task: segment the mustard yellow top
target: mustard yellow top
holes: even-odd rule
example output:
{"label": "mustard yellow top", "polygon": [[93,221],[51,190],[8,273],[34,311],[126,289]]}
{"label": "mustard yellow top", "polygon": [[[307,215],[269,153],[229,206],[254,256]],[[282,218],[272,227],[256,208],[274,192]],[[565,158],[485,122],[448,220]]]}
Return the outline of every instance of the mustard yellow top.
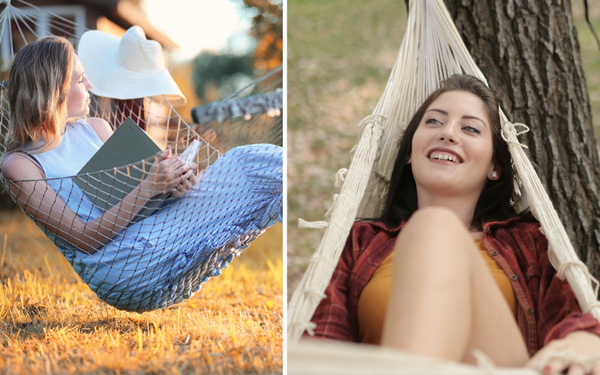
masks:
{"label": "mustard yellow top", "polygon": [[[379,345],[391,286],[393,251],[376,269],[362,292],[358,304],[357,315],[359,327],[359,339],[364,343]],[[495,281],[499,287],[513,314],[516,318],[516,310],[517,306],[515,294],[508,278],[495,260],[491,258],[483,247],[481,239],[476,239],[475,243],[489,268]]]}

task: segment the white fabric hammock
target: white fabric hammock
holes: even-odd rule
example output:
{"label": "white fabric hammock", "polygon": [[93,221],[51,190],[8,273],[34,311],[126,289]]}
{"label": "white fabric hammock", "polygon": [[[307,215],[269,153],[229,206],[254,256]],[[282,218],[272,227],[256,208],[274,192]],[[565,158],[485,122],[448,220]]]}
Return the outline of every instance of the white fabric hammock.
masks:
{"label": "white fabric hammock", "polygon": [[[303,356],[307,349],[295,346],[305,330],[310,333],[312,328],[310,320],[324,293],[336,266],[352,225],[357,217],[381,217],[393,165],[398,151],[400,139],[411,117],[428,95],[438,87],[439,82],[457,73],[467,73],[488,83],[468,52],[442,0],[410,1],[408,24],[400,50],[383,94],[372,115],[368,116],[358,125],[364,127],[358,144],[353,150],[354,154],[349,169],[341,169],[336,176],[336,186],[343,180],[340,195],[335,195],[332,206],[326,215],[331,215],[329,222],[309,222],[299,219],[300,226],[310,228],[327,228],[305,274],[289,302],[287,334],[289,346],[288,368],[293,371],[301,362],[306,374],[309,361]],[[590,312],[600,320],[600,304],[596,298],[597,292],[592,287],[592,281],[597,282],[590,274],[585,264],[578,259],[565,230],[548,196],[517,138],[519,134],[514,126],[528,127],[521,124],[511,124],[501,110],[502,136],[508,143],[517,176],[517,210],[530,206],[533,213],[540,222],[548,240],[550,261],[558,272],[558,278],[567,279],[575,294],[584,313]],[[348,359],[357,354],[348,350],[344,358]],[[316,371],[318,366],[310,367]],[[327,346],[321,350],[327,351]]]}

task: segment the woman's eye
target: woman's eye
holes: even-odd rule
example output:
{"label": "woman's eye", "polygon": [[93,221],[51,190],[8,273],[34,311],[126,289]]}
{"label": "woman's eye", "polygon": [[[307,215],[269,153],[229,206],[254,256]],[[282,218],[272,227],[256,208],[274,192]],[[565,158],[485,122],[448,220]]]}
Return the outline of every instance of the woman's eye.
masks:
{"label": "woman's eye", "polygon": [[463,127],[463,129],[464,131],[480,134],[481,132],[480,130],[474,127],[470,126],[467,126]]}
{"label": "woman's eye", "polygon": [[434,118],[430,118],[425,121],[426,124],[440,124],[442,123]]}

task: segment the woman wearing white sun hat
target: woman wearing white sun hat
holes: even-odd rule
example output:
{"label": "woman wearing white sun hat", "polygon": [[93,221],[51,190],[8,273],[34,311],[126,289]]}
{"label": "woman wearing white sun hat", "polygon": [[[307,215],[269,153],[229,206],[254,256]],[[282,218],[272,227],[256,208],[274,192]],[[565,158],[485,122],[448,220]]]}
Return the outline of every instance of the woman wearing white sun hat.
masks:
{"label": "woman wearing white sun hat", "polygon": [[167,69],[161,46],[158,42],[146,39],[143,29],[138,26],[133,26],[126,31],[122,38],[101,31],[93,30],[85,32],[79,42],[78,55],[85,70],[86,75],[93,86],[92,93],[98,96],[123,100],[150,97],[159,102],[163,94],[173,106],[180,106],[186,103],[186,99]]}
{"label": "woman wearing white sun hat", "polygon": [[[0,171],[15,201],[37,223],[64,254],[82,279],[101,299],[118,308],[130,311],[147,311],[166,307],[189,298],[211,277],[218,276],[237,254],[281,216],[283,195],[283,149],[276,145],[256,144],[236,147],[225,153],[196,177],[196,166],[187,164],[167,150],[154,161],[148,173],[131,192],[106,211],[99,207],[74,183],[73,178],[112,134],[113,130],[105,119],[88,117],[91,89],[99,95],[127,99],[159,95],[172,95],[183,101],[183,96],[162,65],[159,54],[142,41],[135,42],[137,27],[127,32],[110,58],[105,35],[96,42],[85,37],[83,53],[88,58],[85,70],[68,39],[54,36],[43,37],[23,47],[16,55],[10,71],[8,93],[11,118],[9,127],[7,152],[0,161]],[[139,221],[132,219],[151,198],[167,191],[174,193],[157,211]],[[95,48],[94,61],[86,47]],[[85,75],[95,75],[93,84]],[[137,65],[137,70],[126,69]]]}

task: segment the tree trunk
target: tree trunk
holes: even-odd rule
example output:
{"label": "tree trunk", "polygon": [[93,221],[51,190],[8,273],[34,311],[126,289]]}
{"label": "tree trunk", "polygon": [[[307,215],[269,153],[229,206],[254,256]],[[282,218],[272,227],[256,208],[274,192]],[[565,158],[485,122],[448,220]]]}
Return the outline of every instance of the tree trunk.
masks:
{"label": "tree trunk", "polygon": [[490,0],[486,1],[464,0],[444,0],[466,45],[476,62],[487,78],[509,120],[526,124],[532,130],[519,138],[529,147],[528,154],[560,217],[578,254],[596,278],[600,278],[600,208],[598,190],[600,183],[599,157],[591,119],[591,112],[576,32],[573,24],[570,0]]}

